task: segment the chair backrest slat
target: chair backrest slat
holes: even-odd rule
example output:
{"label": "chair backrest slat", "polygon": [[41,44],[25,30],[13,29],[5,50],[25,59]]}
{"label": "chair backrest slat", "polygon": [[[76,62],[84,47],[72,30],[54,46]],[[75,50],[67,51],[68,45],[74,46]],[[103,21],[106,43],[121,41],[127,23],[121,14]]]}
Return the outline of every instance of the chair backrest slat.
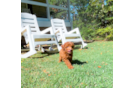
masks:
{"label": "chair backrest slat", "polygon": [[35,32],[40,33],[40,31],[37,21],[36,16],[32,14],[26,13],[21,13],[21,26],[24,27],[27,25],[30,25],[31,32]]}
{"label": "chair backrest slat", "polygon": [[[58,18],[54,19],[51,19],[51,24],[54,31],[55,33],[56,31],[56,30],[60,28],[60,30],[61,28],[63,33],[67,33],[67,31],[64,20],[60,19],[56,19]],[[58,32],[57,35],[59,34]]]}

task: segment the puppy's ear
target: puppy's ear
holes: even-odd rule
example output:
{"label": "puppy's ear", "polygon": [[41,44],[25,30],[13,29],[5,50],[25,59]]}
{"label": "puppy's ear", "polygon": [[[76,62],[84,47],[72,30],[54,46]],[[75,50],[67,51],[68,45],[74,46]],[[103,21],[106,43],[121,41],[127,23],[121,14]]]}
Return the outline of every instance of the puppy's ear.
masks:
{"label": "puppy's ear", "polygon": [[75,46],[73,43],[73,50]]}
{"label": "puppy's ear", "polygon": [[73,42],[72,43],[72,47],[74,50],[74,46],[75,46]]}

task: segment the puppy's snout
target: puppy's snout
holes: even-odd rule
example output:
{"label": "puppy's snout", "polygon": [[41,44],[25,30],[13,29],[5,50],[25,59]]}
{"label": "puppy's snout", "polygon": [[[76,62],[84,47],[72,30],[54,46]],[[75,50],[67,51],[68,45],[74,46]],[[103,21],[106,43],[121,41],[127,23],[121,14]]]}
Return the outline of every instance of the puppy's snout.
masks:
{"label": "puppy's snout", "polygon": [[73,50],[71,47],[70,50]]}
{"label": "puppy's snout", "polygon": [[67,50],[70,52],[72,52],[72,49]]}
{"label": "puppy's snout", "polygon": [[72,51],[72,49],[69,50]]}

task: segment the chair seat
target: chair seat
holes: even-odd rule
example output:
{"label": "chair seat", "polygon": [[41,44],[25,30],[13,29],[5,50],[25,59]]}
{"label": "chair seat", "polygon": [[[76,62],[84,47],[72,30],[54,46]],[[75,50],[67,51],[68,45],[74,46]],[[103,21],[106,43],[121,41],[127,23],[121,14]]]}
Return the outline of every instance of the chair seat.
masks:
{"label": "chair seat", "polygon": [[55,37],[55,35],[45,34],[33,34],[31,35],[35,38],[50,38]]}
{"label": "chair seat", "polygon": [[81,39],[66,39],[66,42],[70,42],[68,41],[75,42],[79,42],[83,40]]}
{"label": "chair seat", "polygon": [[79,37],[81,35],[79,34],[65,34],[64,32],[64,36],[67,37]]}

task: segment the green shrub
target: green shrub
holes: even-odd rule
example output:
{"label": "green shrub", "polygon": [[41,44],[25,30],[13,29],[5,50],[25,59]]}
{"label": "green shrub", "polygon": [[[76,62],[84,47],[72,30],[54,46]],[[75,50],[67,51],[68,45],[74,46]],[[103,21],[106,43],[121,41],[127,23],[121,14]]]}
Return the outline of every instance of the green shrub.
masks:
{"label": "green shrub", "polygon": [[88,29],[90,28],[83,27],[80,31],[83,39],[86,40],[93,40],[93,39],[95,35],[95,31],[92,29]]}
{"label": "green shrub", "polygon": [[96,31],[96,35],[100,35],[99,36],[108,40],[113,40],[113,28],[110,26],[105,27],[107,28],[100,28]]}

